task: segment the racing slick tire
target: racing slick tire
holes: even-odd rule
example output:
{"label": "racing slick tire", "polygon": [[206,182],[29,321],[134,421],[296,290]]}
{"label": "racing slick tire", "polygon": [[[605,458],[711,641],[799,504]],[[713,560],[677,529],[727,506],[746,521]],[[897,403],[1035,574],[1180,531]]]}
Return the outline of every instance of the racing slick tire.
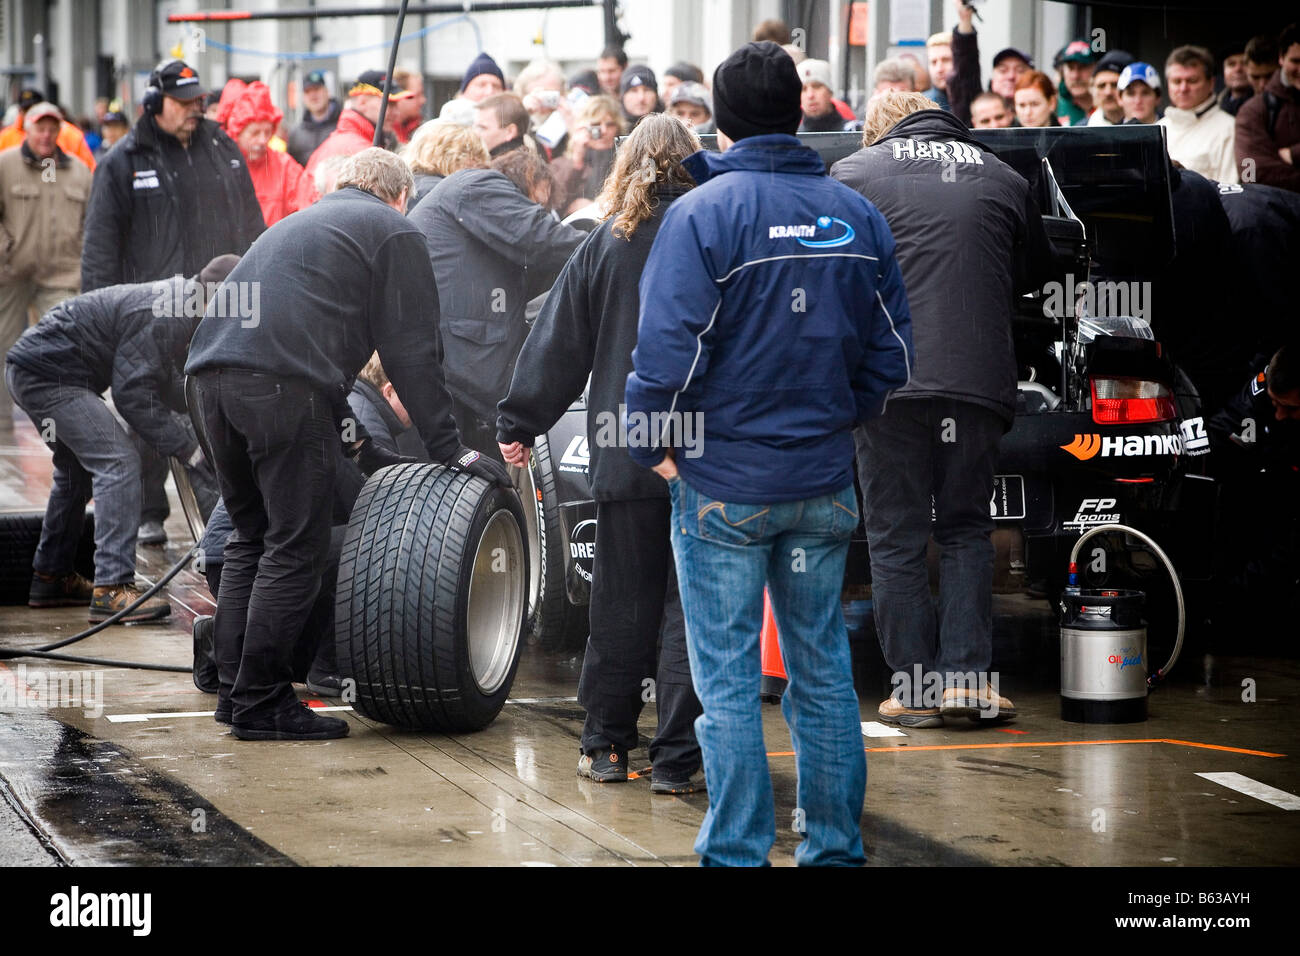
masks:
{"label": "racing slick tire", "polygon": [[537,436],[527,469],[516,469],[515,482],[524,508],[529,556],[529,631],[532,641],[547,651],[576,651],[584,648],[589,629],[588,606],[574,606],[568,597],[566,586],[567,555],[554,465],[547,436]]}
{"label": "racing slick tire", "polygon": [[503,707],[516,673],[526,621],[528,569],[523,512],[516,494],[482,479],[435,464],[402,464],[380,469],[366,481],[357,499],[344,538],[338,571],[335,626],[338,661],[347,699],[348,677],[355,681],[355,709],[360,714],[400,727],[448,732],[476,731],[489,725]]}

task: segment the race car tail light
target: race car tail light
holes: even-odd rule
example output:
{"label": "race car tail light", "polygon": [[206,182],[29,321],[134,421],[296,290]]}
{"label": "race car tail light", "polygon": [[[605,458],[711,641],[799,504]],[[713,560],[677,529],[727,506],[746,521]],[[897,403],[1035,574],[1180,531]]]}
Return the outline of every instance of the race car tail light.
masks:
{"label": "race car tail light", "polygon": [[1096,376],[1091,379],[1093,421],[1099,424],[1133,424],[1171,421],[1177,417],[1172,391],[1160,382],[1133,378]]}

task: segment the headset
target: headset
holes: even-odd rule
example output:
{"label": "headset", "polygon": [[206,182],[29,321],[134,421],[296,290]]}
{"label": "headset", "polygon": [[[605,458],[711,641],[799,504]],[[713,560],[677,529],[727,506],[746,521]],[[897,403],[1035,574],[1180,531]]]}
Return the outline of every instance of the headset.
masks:
{"label": "headset", "polygon": [[149,115],[157,115],[162,112],[164,97],[162,89],[161,72],[161,66],[152,71],[148,79],[148,84],[144,92],[141,103],[143,112]]}

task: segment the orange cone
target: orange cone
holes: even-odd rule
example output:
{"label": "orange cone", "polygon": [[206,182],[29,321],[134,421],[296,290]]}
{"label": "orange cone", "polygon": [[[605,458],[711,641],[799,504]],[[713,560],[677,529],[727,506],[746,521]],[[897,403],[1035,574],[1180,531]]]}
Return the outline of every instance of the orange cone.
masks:
{"label": "orange cone", "polygon": [[769,594],[765,588],[764,597],[764,617],[760,640],[761,664],[762,674],[767,677],[776,677],[784,681],[788,679],[780,652],[778,628],[774,616]]}

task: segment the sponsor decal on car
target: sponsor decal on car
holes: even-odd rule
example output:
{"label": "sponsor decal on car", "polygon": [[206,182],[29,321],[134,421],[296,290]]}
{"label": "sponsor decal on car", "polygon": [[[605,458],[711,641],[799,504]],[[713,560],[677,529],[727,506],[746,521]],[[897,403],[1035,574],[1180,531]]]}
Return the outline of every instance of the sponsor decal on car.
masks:
{"label": "sponsor decal on car", "polygon": [[570,554],[574,567],[581,578],[589,584],[591,583],[595,556],[596,519],[588,519],[581,522],[574,527],[569,542]]}
{"label": "sponsor decal on car", "polygon": [[1084,530],[1087,526],[1117,523],[1122,520],[1121,514],[1110,510],[1117,506],[1117,498],[1084,498],[1080,504],[1073,518],[1063,523],[1063,528],[1067,530],[1072,529]]}
{"label": "sponsor decal on car", "polygon": [[1181,437],[1177,435],[1103,436],[1093,433],[1089,434],[1076,434],[1071,442],[1058,447],[1082,461],[1098,457],[1130,457],[1176,455],[1183,453],[1183,443]]}
{"label": "sponsor decal on car", "polygon": [[1210,442],[1204,427],[1203,417],[1198,416],[1181,422],[1179,426],[1182,438],[1184,452],[1190,457],[1195,457],[1208,454],[1210,450]]}
{"label": "sponsor decal on car", "polygon": [[570,441],[558,464],[558,471],[562,472],[588,474],[590,465],[590,452],[588,439],[581,435],[576,435]]}

